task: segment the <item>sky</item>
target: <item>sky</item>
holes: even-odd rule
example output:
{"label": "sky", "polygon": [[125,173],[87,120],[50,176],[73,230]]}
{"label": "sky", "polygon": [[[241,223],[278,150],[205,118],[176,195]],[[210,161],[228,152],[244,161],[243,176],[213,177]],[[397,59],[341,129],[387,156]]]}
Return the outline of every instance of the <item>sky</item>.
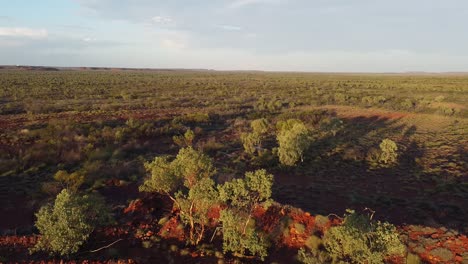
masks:
{"label": "sky", "polygon": [[308,71],[318,72],[406,72],[410,71],[449,72],[468,71],[468,1],[463,0],[247,0],[5,0],[0,0],[0,65],[92,66],[98,67],[171,68],[186,68],[228,70]]}

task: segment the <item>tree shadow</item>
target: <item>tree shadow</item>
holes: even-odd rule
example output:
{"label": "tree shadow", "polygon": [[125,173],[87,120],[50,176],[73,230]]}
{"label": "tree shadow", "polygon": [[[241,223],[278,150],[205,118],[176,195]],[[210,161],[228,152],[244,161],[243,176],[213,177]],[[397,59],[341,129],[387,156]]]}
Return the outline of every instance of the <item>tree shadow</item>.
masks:
{"label": "tree shadow", "polygon": [[[395,119],[391,120],[386,118],[372,117],[358,117],[345,120],[344,130],[335,136],[325,136],[314,142],[307,154],[309,158],[292,171],[286,172],[277,171],[273,196],[275,200],[301,208],[315,214],[327,215],[331,213],[343,214],[346,208],[352,208],[358,210],[369,208],[376,211],[375,217],[382,220],[386,220],[396,224],[419,224],[431,226],[444,226],[452,228],[462,228],[468,219],[468,212],[462,204],[468,200],[468,193],[454,182],[443,181],[443,175],[427,172],[417,161],[424,156],[425,149],[410,138],[416,133],[416,127],[402,125]],[[388,137],[393,138],[397,137],[400,150],[398,165],[387,168],[371,168],[365,158],[366,152],[373,147],[377,147],[381,140]],[[350,147],[359,149],[352,157],[346,157],[345,153]]]}

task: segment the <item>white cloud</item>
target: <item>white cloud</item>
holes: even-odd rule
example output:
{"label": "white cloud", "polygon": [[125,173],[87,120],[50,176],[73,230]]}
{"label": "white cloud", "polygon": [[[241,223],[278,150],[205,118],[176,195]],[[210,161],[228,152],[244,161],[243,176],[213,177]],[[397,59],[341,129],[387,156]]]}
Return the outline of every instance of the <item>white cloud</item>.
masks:
{"label": "white cloud", "polygon": [[267,4],[278,3],[282,0],[234,0],[227,6],[230,8],[240,8],[251,5],[256,4]]}
{"label": "white cloud", "polygon": [[46,38],[48,35],[48,31],[44,29],[34,29],[30,28],[14,27],[0,27],[0,37],[16,37],[37,38]]}
{"label": "white cloud", "polygon": [[153,23],[160,24],[168,24],[173,22],[173,19],[171,17],[159,16],[155,16],[151,18],[151,20]]}
{"label": "white cloud", "polygon": [[86,37],[82,39],[82,41],[87,42],[92,42],[96,41],[96,38]]}
{"label": "white cloud", "polygon": [[219,25],[215,27],[228,31],[238,31],[242,30],[242,28],[238,26],[228,25]]}

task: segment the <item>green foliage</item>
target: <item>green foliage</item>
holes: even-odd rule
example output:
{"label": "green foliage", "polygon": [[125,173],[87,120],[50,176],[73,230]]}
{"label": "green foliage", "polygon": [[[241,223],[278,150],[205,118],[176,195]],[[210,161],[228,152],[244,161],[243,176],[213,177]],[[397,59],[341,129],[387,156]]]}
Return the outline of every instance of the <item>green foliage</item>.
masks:
{"label": "green foliage", "polygon": [[181,212],[181,220],[186,224],[190,226],[190,242],[197,245],[203,238],[205,231],[205,227],[209,220],[207,214],[210,207],[216,203],[217,192],[214,186],[214,181],[209,178],[216,172],[209,157],[200,152],[189,147],[180,150],[177,156],[173,161],[169,161],[167,157],[156,157],[153,162],[144,164],[146,168],[151,174],[140,187],[140,191],[153,192],[158,192],[168,195]]}
{"label": "green foliage", "polygon": [[263,118],[259,119],[257,119],[252,121],[250,125],[252,130],[252,132],[248,133],[242,133],[241,136],[241,141],[242,141],[245,152],[251,155],[254,155],[256,151],[260,149],[261,148],[261,144],[269,130],[269,124],[267,119]]}
{"label": "green foliage", "polygon": [[209,178],[204,178],[190,188],[188,194],[179,191],[176,195],[176,201],[179,206],[181,214],[181,220],[186,224],[190,226],[190,242],[195,245],[200,243],[202,241],[206,227],[210,220],[208,213],[211,207],[217,203],[218,197],[218,193],[215,187],[215,184],[213,180]]}
{"label": "green foliage", "polygon": [[242,133],[241,136],[241,141],[242,141],[245,152],[251,155],[252,155],[256,152],[257,148],[261,142],[261,137],[259,134],[255,133]]}
{"label": "green foliage", "polygon": [[150,174],[149,176],[140,187],[140,191],[151,192],[159,192],[174,197],[174,193],[179,190],[180,187],[184,186],[190,188],[196,184],[200,180],[204,178],[208,178],[214,175],[216,171],[212,164],[211,159],[207,156],[200,152],[189,147],[181,149],[176,157],[173,161],[169,161],[169,157],[156,157],[153,162],[144,164],[146,169]]}
{"label": "green foliage", "polygon": [[244,179],[236,179],[219,187],[219,196],[221,200],[228,204],[228,208],[222,211],[220,220],[223,227],[223,249],[225,252],[229,251],[241,254],[245,254],[245,250],[248,249],[250,254],[258,256],[262,258],[266,255],[266,251],[268,246],[266,238],[259,232],[255,228],[252,218],[252,213],[254,208],[262,203],[266,203],[270,202],[270,198],[272,193],[273,175],[269,174],[264,170],[258,170],[254,172],[247,172]]}
{"label": "green foliage", "polygon": [[71,191],[76,192],[80,186],[84,183],[85,179],[85,175],[82,172],[78,171],[71,173],[71,174],[64,170],[60,170],[55,173],[54,178],[57,181],[62,184],[63,187]]}
{"label": "green foliage", "polygon": [[292,166],[296,165],[298,161],[303,161],[304,156],[304,152],[307,150],[311,143],[309,136],[309,131],[304,124],[300,120],[294,119],[290,119],[286,121],[282,121],[277,124],[278,131],[277,136],[277,140],[279,145],[278,152],[278,156],[281,164],[288,166]]}
{"label": "green foliage", "polygon": [[396,165],[398,161],[398,147],[395,142],[389,139],[384,139],[380,144],[378,149],[372,148],[368,151],[366,159],[372,167],[390,167]]}
{"label": "green foliage", "polygon": [[261,203],[269,202],[272,193],[271,189],[273,184],[273,175],[267,173],[266,170],[262,169],[254,172],[246,172],[244,179],[235,179],[220,186],[219,189],[219,193],[220,199],[233,207],[242,209],[249,212],[253,210],[253,208]]}
{"label": "green foliage", "polygon": [[174,165],[169,161],[169,157],[157,157],[150,163],[145,163],[145,168],[150,174],[149,176],[139,188],[140,191],[145,192],[157,192],[165,194],[170,195],[178,189],[182,185],[183,181],[182,177],[175,174]]}
{"label": "green foliage", "polygon": [[260,119],[253,120],[250,125],[252,129],[253,133],[255,133],[261,135],[268,133],[269,129],[269,124],[268,120],[264,118],[260,118]]}
{"label": "green foliage", "polygon": [[351,213],[346,216],[342,225],[333,227],[325,233],[324,240],[324,246],[335,261],[348,261],[351,263],[383,263],[384,257],[395,255],[404,255],[405,248],[399,239],[398,232],[394,226],[386,222],[372,222],[368,217],[357,214],[353,211],[348,211]]}
{"label": "green foliage", "polygon": [[184,134],[183,136],[179,135],[180,136],[174,136],[173,139],[174,143],[181,147],[188,147],[193,146],[193,142],[195,138],[195,133],[190,129],[188,129]]}
{"label": "green foliage", "polygon": [[262,260],[267,256],[268,242],[263,234],[256,231],[254,222],[250,220],[250,224],[245,228],[241,225],[239,223],[247,222],[246,216],[240,214],[228,209],[221,211],[220,221],[222,222],[223,232],[223,252],[232,252],[236,254],[245,255],[248,253],[252,255],[260,257]]}
{"label": "green foliage", "polygon": [[383,165],[390,165],[395,164],[397,163],[398,155],[397,150],[398,152],[398,148],[395,142],[389,139],[384,139],[379,145],[381,152],[379,160]]}
{"label": "green foliage", "polygon": [[276,111],[281,110],[283,106],[283,102],[281,100],[274,98],[273,98],[269,100],[265,100],[265,98],[262,98],[258,100],[254,106],[254,109],[261,111],[268,111],[272,112]]}
{"label": "green foliage", "polygon": [[38,242],[32,250],[32,252],[41,251],[45,251],[52,255],[57,255],[66,256],[77,252],[82,245],[86,242],[93,230],[97,227],[111,222],[111,217],[109,209],[105,205],[102,198],[94,196],[79,196],[74,194],[66,189],[57,195],[53,205],[46,205],[41,208],[36,215],[37,219],[36,224],[41,236]]}

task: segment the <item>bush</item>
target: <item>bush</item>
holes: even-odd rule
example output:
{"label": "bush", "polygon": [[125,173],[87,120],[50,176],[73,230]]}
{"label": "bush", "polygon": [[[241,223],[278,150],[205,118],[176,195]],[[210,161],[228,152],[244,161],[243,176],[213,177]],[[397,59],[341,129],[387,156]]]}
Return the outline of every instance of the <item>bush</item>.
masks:
{"label": "bush", "polygon": [[52,255],[57,255],[66,256],[77,252],[81,246],[85,243],[94,229],[99,226],[109,223],[111,220],[111,216],[110,212],[104,204],[103,199],[95,196],[77,196],[65,188],[57,196],[53,205],[47,205],[42,207],[36,214],[37,219],[36,225],[41,235],[40,239],[31,252],[41,251],[45,251]]}
{"label": "bush", "polygon": [[185,135],[174,136],[173,139],[174,143],[181,147],[189,147],[193,146],[193,142],[195,138],[195,133],[190,129],[189,129],[183,134]]}
{"label": "bush", "polygon": [[278,156],[281,164],[288,166],[294,166],[299,160],[303,162],[304,154],[311,142],[309,138],[309,132],[305,125],[300,120],[294,119],[290,119],[283,122],[278,122],[278,127],[277,140],[279,145],[278,152]]}
{"label": "bush", "polygon": [[243,228],[239,223],[246,222],[246,217],[229,209],[221,211],[220,221],[222,222],[223,230],[223,252],[231,252],[242,255],[246,255],[247,250],[252,255],[260,257],[263,260],[267,256],[268,242],[264,236],[255,230],[255,223],[251,220],[247,228]]}
{"label": "bush", "polygon": [[386,222],[373,222],[366,216],[356,214],[353,210],[349,210],[349,214],[345,217],[342,225],[334,227],[327,231],[324,237],[324,246],[332,258],[336,261],[348,261],[351,263],[382,263],[386,257],[395,255],[402,256],[405,252],[405,248],[399,239],[396,227]]}
{"label": "bush", "polygon": [[151,192],[156,192],[168,195],[174,200],[174,194],[183,186],[189,188],[197,183],[200,179],[212,177],[216,171],[212,164],[212,160],[207,156],[200,152],[188,147],[180,150],[177,156],[173,161],[169,161],[169,157],[156,157],[153,162],[145,164],[145,168],[150,174],[143,184],[139,187],[140,191]]}
{"label": "bush", "polygon": [[85,179],[85,175],[81,172],[77,171],[72,173],[71,174],[66,171],[62,170],[60,170],[55,173],[54,178],[57,181],[62,184],[62,187],[68,189],[68,190],[76,192],[80,186],[84,183]]}
{"label": "bush", "polygon": [[218,195],[214,181],[208,178],[203,178],[198,183],[191,187],[187,194],[180,191],[176,195],[176,201],[180,209],[180,215],[182,222],[190,227],[189,237],[192,244],[196,245],[200,243],[203,239],[206,227],[209,223],[210,219],[208,215],[209,210],[217,203]]}
{"label": "bush", "polygon": [[247,153],[251,155],[252,155],[256,152],[257,148],[261,141],[261,138],[259,134],[253,133],[242,133],[241,136],[241,140],[243,144],[244,150]]}
{"label": "bush", "polygon": [[250,125],[253,132],[249,133],[242,133],[241,136],[241,141],[242,141],[245,152],[251,155],[253,155],[261,146],[262,141],[265,137],[265,134],[267,134],[269,129],[269,125],[268,121],[264,118],[260,118],[262,119],[257,119],[252,121]]}
{"label": "bush", "polygon": [[206,224],[210,221],[207,215],[209,209],[215,202],[218,195],[214,186],[214,181],[209,178],[214,175],[215,171],[210,158],[202,153],[190,147],[180,150],[177,156],[172,162],[166,157],[156,157],[153,162],[145,164],[146,169],[151,174],[140,187],[140,191],[153,192],[157,192],[167,195],[179,209],[182,222],[190,227],[190,242],[197,245],[203,238]]}
{"label": "bush", "polygon": [[383,165],[391,165],[397,163],[398,155],[397,150],[398,152],[398,148],[395,142],[389,139],[384,139],[380,144],[379,146],[381,151],[381,154],[379,160]]}
{"label": "bush", "polygon": [[265,235],[257,231],[252,216],[253,210],[261,204],[269,203],[272,192],[271,190],[273,182],[273,175],[269,174],[264,170],[258,170],[254,172],[247,172],[244,179],[236,179],[219,187],[219,196],[221,200],[227,204],[228,208],[222,211],[220,220],[223,227],[223,248],[224,252],[230,251],[236,253],[244,255],[247,248],[250,253],[263,259],[267,254],[268,242]]}
{"label": "bush", "polygon": [[261,135],[268,133],[269,129],[269,124],[267,119],[263,118],[259,119],[257,119],[252,121],[250,125],[254,133]]}

